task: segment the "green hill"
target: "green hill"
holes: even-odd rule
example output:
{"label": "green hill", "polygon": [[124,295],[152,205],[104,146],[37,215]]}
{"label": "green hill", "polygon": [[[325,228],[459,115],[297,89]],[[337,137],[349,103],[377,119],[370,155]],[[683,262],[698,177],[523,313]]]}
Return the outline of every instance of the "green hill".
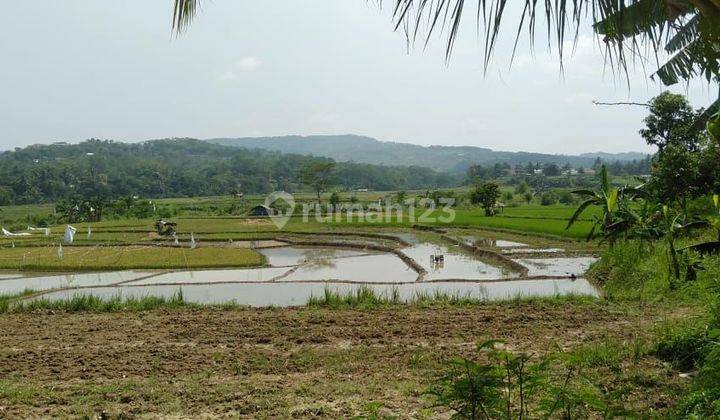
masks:
{"label": "green hill", "polygon": [[341,162],[353,162],[392,165],[421,166],[444,172],[459,173],[466,171],[469,166],[479,164],[485,166],[497,163],[508,163],[512,165],[530,163],[554,163],[561,165],[567,163],[575,167],[591,167],[597,157],[607,162],[641,160],[647,156],[640,153],[623,153],[619,154],[599,153],[589,153],[578,156],[545,154],[525,152],[507,152],[495,151],[485,148],[469,146],[422,146],[404,143],[378,141],[374,138],[352,135],[327,135],[325,136],[296,136],[241,138],[219,138],[206,140],[209,142],[222,145],[252,149],[261,149],[308,155],[328,157]]}

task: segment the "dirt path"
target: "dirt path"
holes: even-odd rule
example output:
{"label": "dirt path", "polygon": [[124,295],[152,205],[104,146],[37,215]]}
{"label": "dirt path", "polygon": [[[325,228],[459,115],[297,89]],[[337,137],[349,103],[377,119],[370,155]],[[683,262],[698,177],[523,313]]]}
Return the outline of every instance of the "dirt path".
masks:
{"label": "dirt path", "polygon": [[[505,339],[511,347],[541,353],[599,340],[608,335],[630,341],[637,327],[637,317],[597,304],[574,306],[570,304],[490,304],[476,307],[425,309],[407,307],[370,311],[310,309],[220,310],[160,310],[142,313],[14,314],[0,315],[0,417],[96,415],[105,411],[112,416],[183,417],[223,416],[272,417],[344,417],[356,415],[397,415],[404,417],[437,416],[422,393],[446,358],[471,354],[476,342],[488,338]],[[662,406],[667,400],[660,394],[649,403]],[[648,360],[653,367],[658,361]]]}

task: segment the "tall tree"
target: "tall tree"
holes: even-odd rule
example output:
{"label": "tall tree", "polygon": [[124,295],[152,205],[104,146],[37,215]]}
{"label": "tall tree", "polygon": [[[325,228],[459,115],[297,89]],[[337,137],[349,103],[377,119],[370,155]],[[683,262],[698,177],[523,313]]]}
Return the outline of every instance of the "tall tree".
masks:
{"label": "tall tree", "polygon": [[652,99],[649,103],[649,114],[643,121],[646,127],[638,131],[649,145],[657,146],[661,153],[667,145],[673,143],[690,150],[697,150],[699,140],[703,127],[699,127],[694,123],[700,112],[695,111],[683,95],[670,93],[666,91]]}
{"label": "tall tree", "polygon": [[321,194],[329,189],[335,182],[335,162],[310,163],[302,168],[299,175],[303,183],[310,187],[317,195],[318,204],[321,204]]}
{"label": "tall tree", "polygon": [[494,207],[496,206],[498,198],[501,196],[499,185],[495,183],[485,183],[476,186],[475,190],[470,195],[470,200],[472,204],[479,204],[483,207],[486,216],[494,216]]}

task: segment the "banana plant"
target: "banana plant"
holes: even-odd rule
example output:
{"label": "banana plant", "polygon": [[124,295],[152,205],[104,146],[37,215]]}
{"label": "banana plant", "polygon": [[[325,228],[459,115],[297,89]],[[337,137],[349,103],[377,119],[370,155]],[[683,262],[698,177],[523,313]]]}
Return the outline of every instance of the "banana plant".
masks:
{"label": "banana plant", "polygon": [[720,112],[719,112],[709,118],[707,125],[707,130],[711,137],[720,145]]}
{"label": "banana plant", "polygon": [[[688,234],[695,229],[707,228],[709,224],[707,220],[699,220],[685,221],[683,215],[673,213],[667,206],[663,206],[662,211],[662,216],[657,226],[657,235],[664,238],[667,246],[669,260],[670,270],[675,280],[679,280],[681,276],[680,271],[680,260],[678,254],[686,251],[689,247],[683,248],[678,250],[676,247],[676,242],[679,238]],[[671,285],[675,284],[671,282]]]}
{"label": "banana plant", "polygon": [[711,241],[693,245],[684,248],[680,251],[684,251],[689,249],[697,252],[702,255],[720,252],[720,194],[714,194],[712,198],[714,209],[714,213],[706,218],[705,220],[708,226],[712,227],[717,233],[717,241]]}
{"label": "banana plant", "polygon": [[590,206],[602,207],[602,216],[593,216],[594,223],[587,237],[588,241],[594,238],[599,234],[605,240],[609,240],[611,244],[619,237],[627,233],[632,226],[638,221],[639,217],[632,209],[629,203],[637,198],[645,196],[643,185],[636,187],[611,188],[608,177],[607,168],[603,165],[600,172],[601,187],[596,191],[584,189],[572,191],[573,194],[581,196],[584,200],[575,211],[569,220],[566,229],[570,228]]}

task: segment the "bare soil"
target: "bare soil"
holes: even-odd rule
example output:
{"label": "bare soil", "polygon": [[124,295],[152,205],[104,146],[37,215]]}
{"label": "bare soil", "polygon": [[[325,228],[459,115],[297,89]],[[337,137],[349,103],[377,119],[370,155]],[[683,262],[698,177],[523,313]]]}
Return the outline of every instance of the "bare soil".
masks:
{"label": "bare soil", "polygon": [[[476,343],[489,338],[504,339],[510,348],[539,354],[569,349],[610,337],[629,342],[642,330],[665,317],[655,311],[642,315],[602,304],[538,303],[509,303],[466,307],[421,308],[411,307],[372,310],[280,309],[191,309],[122,313],[36,313],[0,315],[0,416],[13,418],[82,416],[194,418],[211,417],[303,417],[398,416],[402,418],[446,417],[450,414],[432,406],[432,400],[423,394],[448,358],[473,355]],[[599,386],[608,391],[621,389],[630,405],[660,414],[672,404],[679,386],[677,373],[649,355],[639,361],[622,365],[621,372],[590,371]]]}

